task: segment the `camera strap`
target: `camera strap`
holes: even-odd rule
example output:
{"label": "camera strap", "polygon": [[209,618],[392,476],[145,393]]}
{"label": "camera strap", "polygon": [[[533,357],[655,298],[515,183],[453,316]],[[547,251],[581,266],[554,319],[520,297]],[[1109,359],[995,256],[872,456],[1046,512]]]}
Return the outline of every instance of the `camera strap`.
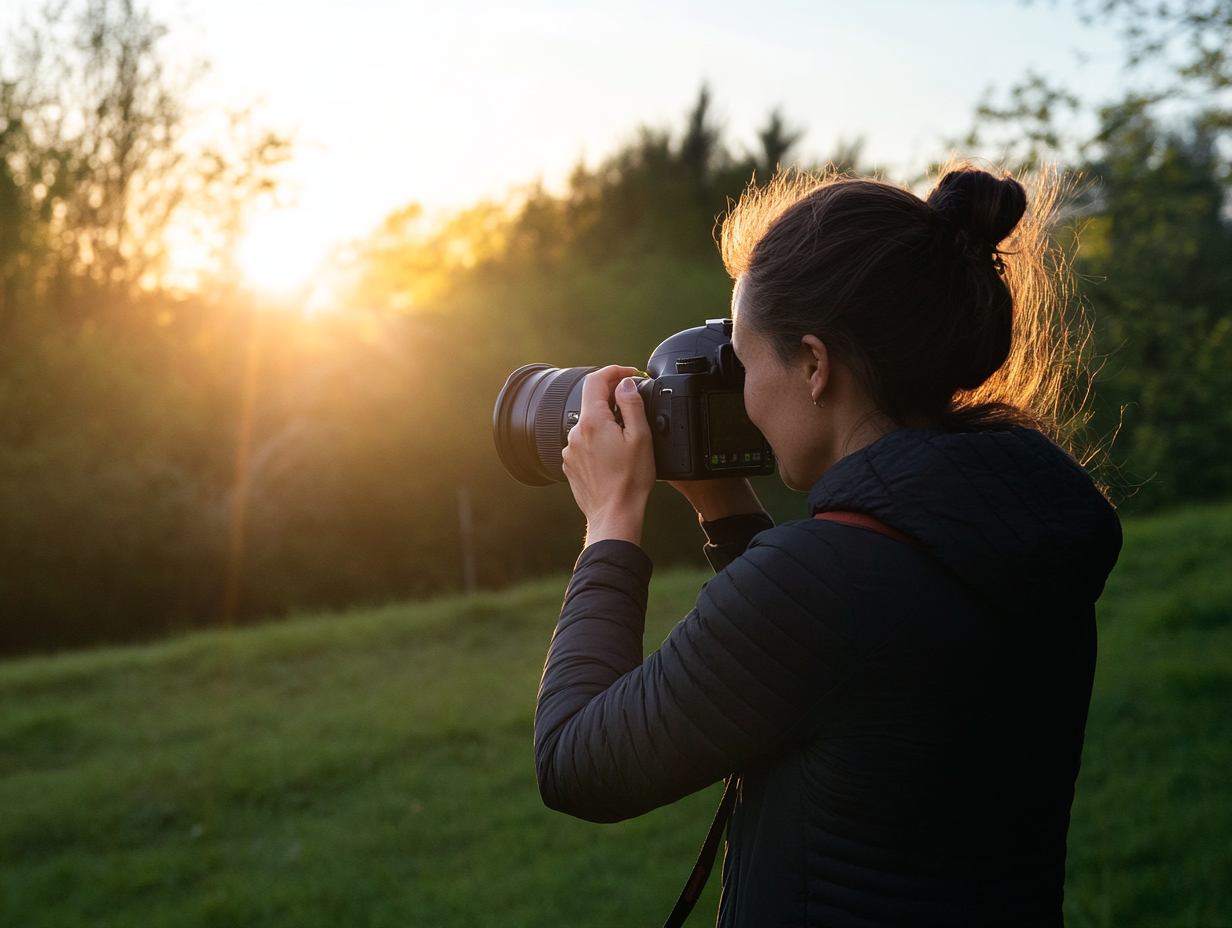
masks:
{"label": "camera strap", "polygon": [[830,521],[862,528],[875,532],[923,553],[928,553],[926,547],[919,541],[903,532],[888,525],[873,517],[863,513],[848,511],[818,512],[813,518],[817,520]]}
{"label": "camera strap", "polygon": [[[740,787],[740,777],[735,773],[726,778],[722,797],[693,869],[676,903],[664,924],[664,928],[681,928],[700,897],[712,870],[723,831],[733,810]],[[829,511],[815,514],[814,519],[841,523],[869,530],[921,552],[927,553],[925,546],[910,536],[866,514],[849,511]]]}
{"label": "camera strap", "polygon": [[692,871],[676,903],[664,924],[664,928],[680,928],[688,917],[706,885],[714,863],[723,831],[734,806],[739,789],[739,777],[734,774],[727,777],[721,800]]}

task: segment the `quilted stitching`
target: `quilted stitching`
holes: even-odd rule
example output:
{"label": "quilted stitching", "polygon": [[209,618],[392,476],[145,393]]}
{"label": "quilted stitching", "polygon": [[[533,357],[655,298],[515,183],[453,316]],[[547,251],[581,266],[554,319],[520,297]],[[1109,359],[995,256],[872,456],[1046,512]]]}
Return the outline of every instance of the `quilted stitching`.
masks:
{"label": "quilted stitching", "polygon": [[1076,463],[1038,432],[1015,429],[972,435],[900,430],[831,467],[809,495],[811,509],[862,511],[924,542],[929,555],[848,525],[812,520],[771,528],[765,516],[735,517],[714,528],[707,554],[718,571],[657,653],[642,661],[641,642],[651,564],[640,549],[625,542],[600,542],[586,549],[578,561],[544,671],[536,717],[535,757],[540,789],[548,806],[596,821],[617,821],[673,801],[740,769],[745,787],[730,824],[721,925],[1059,924],[1065,832],[1094,665],[1094,603],[1120,548],[1117,516]]}

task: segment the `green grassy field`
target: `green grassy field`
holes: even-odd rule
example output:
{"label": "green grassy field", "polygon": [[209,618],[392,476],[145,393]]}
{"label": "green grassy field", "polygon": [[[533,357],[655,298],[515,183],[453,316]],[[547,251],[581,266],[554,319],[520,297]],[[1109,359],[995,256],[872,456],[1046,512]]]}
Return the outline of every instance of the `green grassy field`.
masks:
{"label": "green grassy field", "polygon": [[[531,731],[535,689],[565,583],[562,577],[510,591],[189,636],[157,644],[13,661],[0,667],[0,926],[208,926],[653,925],[661,922],[688,871],[718,798],[715,788],[634,821],[602,827],[574,821],[541,807],[533,779]],[[1067,919],[1071,925],[1232,925],[1232,505],[1130,523],[1125,553],[1100,606],[1101,656],[1070,843]],[[655,578],[646,645],[652,649],[689,607],[704,574],[678,571]],[[718,894],[712,885],[689,924],[712,923]]]}

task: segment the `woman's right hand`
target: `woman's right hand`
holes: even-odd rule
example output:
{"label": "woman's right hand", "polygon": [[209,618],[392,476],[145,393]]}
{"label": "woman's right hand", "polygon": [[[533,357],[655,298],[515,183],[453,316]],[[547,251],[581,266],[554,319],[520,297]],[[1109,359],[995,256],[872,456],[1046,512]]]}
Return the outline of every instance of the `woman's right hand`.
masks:
{"label": "woman's right hand", "polygon": [[683,495],[693,506],[702,520],[707,522],[733,515],[761,512],[763,508],[748,480],[743,478],[724,478],[710,480],[672,481],[671,486]]}

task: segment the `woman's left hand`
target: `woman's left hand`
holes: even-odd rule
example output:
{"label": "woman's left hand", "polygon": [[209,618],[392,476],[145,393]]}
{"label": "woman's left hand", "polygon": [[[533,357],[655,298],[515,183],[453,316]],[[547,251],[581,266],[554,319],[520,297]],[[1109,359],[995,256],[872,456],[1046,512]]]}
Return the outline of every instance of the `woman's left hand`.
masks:
{"label": "woman's left hand", "polygon": [[[635,368],[610,366],[589,374],[584,383],[579,421],[570,432],[567,445],[562,451],[563,469],[577,503],[587,519],[586,545],[605,539],[625,540],[640,545],[646,502],[656,477],[651,434],[641,398],[631,377],[638,373]],[[624,424],[618,423],[608,403],[614,393]]]}

